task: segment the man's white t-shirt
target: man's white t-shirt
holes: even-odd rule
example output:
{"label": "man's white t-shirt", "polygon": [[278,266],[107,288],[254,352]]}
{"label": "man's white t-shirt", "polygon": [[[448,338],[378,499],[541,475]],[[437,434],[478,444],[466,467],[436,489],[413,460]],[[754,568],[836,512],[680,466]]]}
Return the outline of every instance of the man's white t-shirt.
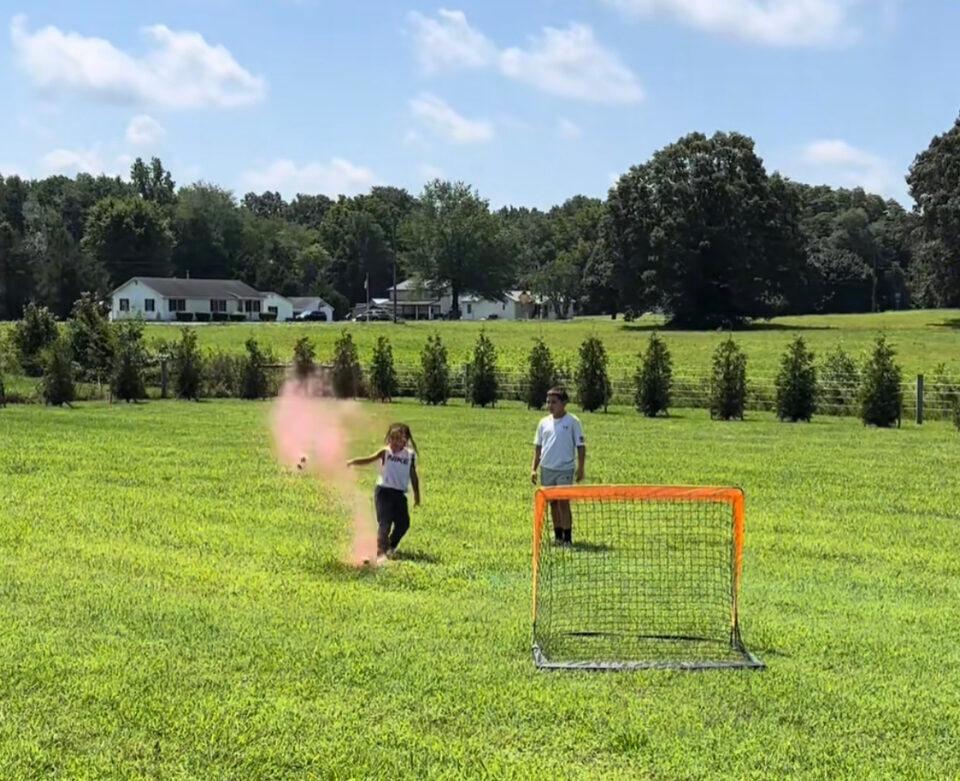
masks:
{"label": "man's white t-shirt", "polygon": [[542,418],[538,425],[533,444],[541,447],[541,467],[549,470],[566,471],[573,471],[576,465],[577,447],[586,445],[581,424],[578,418],[566,412],[559,420],[552,415]]}

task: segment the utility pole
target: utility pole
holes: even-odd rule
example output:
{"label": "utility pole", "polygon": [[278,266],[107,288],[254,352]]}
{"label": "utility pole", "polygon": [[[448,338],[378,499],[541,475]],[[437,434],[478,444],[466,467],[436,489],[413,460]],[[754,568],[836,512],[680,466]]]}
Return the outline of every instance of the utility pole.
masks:
{"label": "utility pole", "polygon": [[397,261],[396,252],[392,251],[393,267],[393,321],[396,325],[397,319]]}

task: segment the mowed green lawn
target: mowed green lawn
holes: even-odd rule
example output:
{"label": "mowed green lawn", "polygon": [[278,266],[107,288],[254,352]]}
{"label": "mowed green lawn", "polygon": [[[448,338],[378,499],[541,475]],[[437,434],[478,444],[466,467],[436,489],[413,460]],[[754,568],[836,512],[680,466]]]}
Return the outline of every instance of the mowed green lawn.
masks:
{"label": "mowed green lawn", "polygon": [[[960,559],[955,548],[960,526],[959,434],[945,423],[875,431],[848,419],[819,418],[809,425],[786,425],[760,413],[736,423],[709,422],[705,412],[680,410],[670,419],[647,421],[627,409],[582,416],[589,443],[589,481],[740,485],[747,491],[747,531],[742,615],[746,645],[769,665],[765,672],[538,673],[530,657],[530,441],[538,413],[521,409],[426,408],[410,402],[370,410],[381,423],[392,417],[410,422],[420,446],[424,504],[415,514],[402,559],[374,572],[358,572],[340,563],[347,540],[346,511],[316,480],[283,472],[273,458],[266,424],[270,404],[230,402],[81,405],[68,411],[21,405],[0,413],[0,778],[326,779],[369,778],[957,778],[960,774]],[[359,454],[375,446],[377,434],[363,434],[354,445]]]}
{"label": "mowed green lawn", "polygon": [[[484,329],[497,348],[500,368],[523,369],[535,339],[541,336],[553,350],[555,358],[575,369],[580,343],[591,334],[600,338],[607,349],[611,371],[619,377],[633,374],[639,352],[646,347],[649,333],[662,326],[662,318],[650,316],[630,323],[603,317],[580,318],[561,322],[408,322],[398,327],[390,323],[306,323],[198,325],[199,345],[239,353],[250,335],[272,348],[280,360],[290,360],[296,339],[308,335],[315,343],[320,360],[332,357],[334,343],[345,327],[352,334],[364,365],[369,362],[379,335],[389,338],[398,366],[419,366],[419,356],[428,335],[439,333],[447,346],[451,362],[459,365],[470,356],[480,330]],[[898,352],[898,359],[907,377],[925,372],[929,374],[942,362],[953,375],[960,375],[960,310],[915,310],[865,315],[816,315],[778,318],[732,333],[748,355],[748,373],[753,377],[770,378],[776,375],[784,349],[798,334],[803,336],[820,361],[839,344],[858,361],[871,346],[877,335],[885,333]],[[689,331],[667,330],[661,333],[673,354],[675,369],[679,375],[698,377],[708,373],[713,351],[726,334],[715,331]],[[179,338],[174,325],[152,325],[146,330],[148,342]]]}

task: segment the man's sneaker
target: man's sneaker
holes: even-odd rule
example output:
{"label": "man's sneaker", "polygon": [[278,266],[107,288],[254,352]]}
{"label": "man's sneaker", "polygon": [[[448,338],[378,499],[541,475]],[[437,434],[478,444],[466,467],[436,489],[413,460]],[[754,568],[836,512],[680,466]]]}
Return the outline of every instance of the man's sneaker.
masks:
{"label": "man's sneaker", "polygon": [[387,559],[394,559],[396,556],[396,548],[388,548],[384,554]]}

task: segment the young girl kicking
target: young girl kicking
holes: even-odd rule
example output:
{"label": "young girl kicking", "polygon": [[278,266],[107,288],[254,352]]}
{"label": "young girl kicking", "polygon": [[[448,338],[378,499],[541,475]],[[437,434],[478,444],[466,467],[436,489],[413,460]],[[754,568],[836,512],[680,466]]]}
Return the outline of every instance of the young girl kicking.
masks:
{"label": "young girl kicking", "polygon": [[416,464],[417,449],[409,426],[402,423],[394,423],[389,427],[385,439],[386,446],[381,448],[371,456],[351,459],[346,466],[362,466],[379,461],[379,474],[375,491],[375,505],[378,523],[378,558],[391,557],[410,526],[410,519],[406,494],[407,488],[412,485],[415,507],[420,505],[420,492]]}

